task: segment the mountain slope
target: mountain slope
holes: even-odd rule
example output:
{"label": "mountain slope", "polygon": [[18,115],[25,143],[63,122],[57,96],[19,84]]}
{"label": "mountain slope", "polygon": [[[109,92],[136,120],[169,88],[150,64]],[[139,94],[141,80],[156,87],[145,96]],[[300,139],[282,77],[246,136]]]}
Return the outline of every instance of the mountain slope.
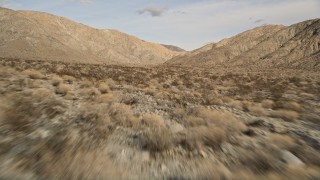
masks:
{"label": "mountain slope", "polygon": [[178,56],[169,61],[168,64],[200,65],[225,66],[245,66],[268,67],[295,67],[311,69],[320,69],[319,51],[320,41],[320,19],[314,19],[289,26],[273,25],[262,26],[242,33],[233,37],[221,41],[217,43],[210,44],[184,55]]}
{"label": "mountain slope", "polygon": [[43,60],[72,62],[87,63],[139,64],[157,64],[162,63],[176,55],[177,53],[166,48],[159,44],[151,43],[143,41],[137,38],[115,30],[98,30],[82,24],[74,22],[65,18],[52,15],[45,13],[29,11],[15,11],[8,9],[0,8],[0,56],[4,57]]}
{"label": "mountain slope", "polygon": [[170,50],[178,52],[185,52],[187,51],[179,47],[172,45],[160,44]]}

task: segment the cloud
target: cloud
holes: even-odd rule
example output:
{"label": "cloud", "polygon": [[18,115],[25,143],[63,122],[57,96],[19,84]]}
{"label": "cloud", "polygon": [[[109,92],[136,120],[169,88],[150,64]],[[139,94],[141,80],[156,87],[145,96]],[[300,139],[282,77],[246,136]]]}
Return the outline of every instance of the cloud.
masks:
{"label": "cloud", "polygon": [[162,15],[167,9],[166,7],[147,7],[142,9],[141,9],[136,12],[139,14],[149,13],[152,17],[157,17]]}
{"label": "cloud", "polygon": [[255,23],[260,23],[266,21],[263,19],[258,19],[253,22]]}

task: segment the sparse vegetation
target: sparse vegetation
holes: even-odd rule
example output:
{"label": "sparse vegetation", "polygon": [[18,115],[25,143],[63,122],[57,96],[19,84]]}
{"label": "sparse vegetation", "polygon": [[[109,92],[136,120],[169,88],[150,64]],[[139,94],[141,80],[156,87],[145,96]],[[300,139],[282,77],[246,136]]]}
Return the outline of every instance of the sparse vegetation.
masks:
{"label": "sparse vegetation", "polygon": [[[71,178],[80,177],[89,172],[88,178],[110,177],[103,172],[122,172],[135,173],[142,177],[152,170],[160,174],[168,172],[163,178],[172,177],[182,172],[188,178],[191,172],[214,172],[214,176],[209,173],[208,178],[219,177],[218,174],[227,174],[231,178],[233,173],[242,177],[257,179],[261,177],[277,177],[282,178],[291,177],[293,165],[283,160],[281,152],[286,150],[305,164],[306,169],[297,171],[299,178],[314,175],[319,166],[319,156],[317,139],[319,132],[315,123],[318,116],[319,90],[307,90],[306,86],[320,88],[319,75],[308,72],[308,78],[300,75],[299,80],[290,78],[296,73],[291,70],[276,76],[277,71],[266,71],[240,70],[231,73],[228,69],[209,69],[159,66],[155,68],[71,64],[28,61],[29,66],[21,65],[25,62],[15,61],[13,66],[9,60],[1,60],[0,65],[0,159],[4,163],[9,156],[14,164],[8,164],[11,169],[21,173],[38,171],[32,179],[51,177],[64,178],[63,173]],[[9,169],[0,170],[0,179],[5,171],[9,174]],[[315,82],[307,80],[311,76]],[[165,164],[174,160],[175,163]],[[199,175],[193,177],[199,179]]]}

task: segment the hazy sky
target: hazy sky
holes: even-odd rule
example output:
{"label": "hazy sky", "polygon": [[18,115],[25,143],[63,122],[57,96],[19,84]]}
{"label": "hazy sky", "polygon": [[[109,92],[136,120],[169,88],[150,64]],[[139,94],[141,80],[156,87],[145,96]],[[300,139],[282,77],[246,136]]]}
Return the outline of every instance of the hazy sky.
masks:
{"label": "hazy sky", "polygon": [[320,0],[0,0],[0,6],[18,10],[19,9],[41,11],[51,13],[55,15],[63,16],[78,22],[102,29],[116,29],[135,36],[147,41],[176,45],[189,50],[202,46],[210,42],[215,42],[255,27],[266,24],[280,24],[289,25],[301,21],[320,17]]}

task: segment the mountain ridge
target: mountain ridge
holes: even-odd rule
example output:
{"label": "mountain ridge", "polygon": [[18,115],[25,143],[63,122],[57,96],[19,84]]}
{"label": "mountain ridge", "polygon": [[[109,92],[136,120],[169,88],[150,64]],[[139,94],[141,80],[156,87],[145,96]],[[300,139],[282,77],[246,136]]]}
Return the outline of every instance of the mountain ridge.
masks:
{"label": "mountain ridge", "polygon": [[2,57],[13,58],[71,62],[92,63],[123,64],[160,64],[180,53],[171,50],[159,44],[144,41],[138,38],[116,30],[101,30],[79,23],[73,21],[63,17],[57,16],[47,13],[31,11],[16,11],[4,8],[0,8],[1,17],[0,22],[1,27],[0,34],[1,45],[0,48],[0,53]]}
{"label": "mountain ridge", "polygon": [[320,39],[319,33],[320,29],[320,19],[312,19],[289,26],[277,25],[268,25],[255,28],[244,32],[229,38],[224,39],[216,43],[209,44],[198,49],[182,55],[174,57],[166,63],[172,65],[177,64],[181,65],[216,66],[241,66],[274,67],[291,67],[307,69],[320,69],[319,64],[319,59],[317,53],[319,53]]}

